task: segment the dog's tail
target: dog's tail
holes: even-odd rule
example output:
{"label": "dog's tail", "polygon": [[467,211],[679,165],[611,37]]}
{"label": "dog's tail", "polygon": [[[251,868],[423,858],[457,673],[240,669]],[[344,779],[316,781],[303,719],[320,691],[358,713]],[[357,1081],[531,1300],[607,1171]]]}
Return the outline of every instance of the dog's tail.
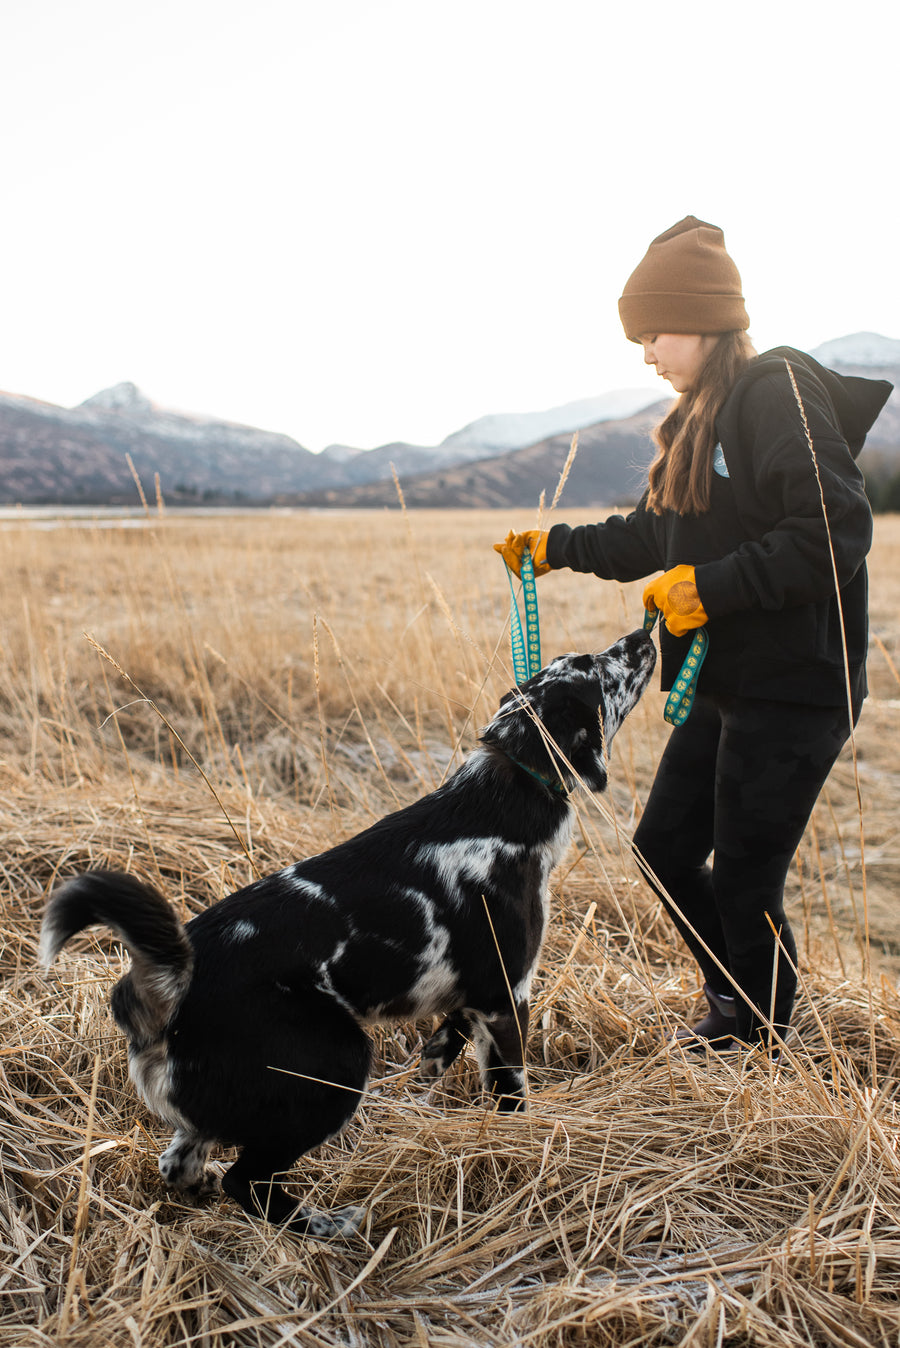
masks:
{"label": "dog's tail", "polygon": [[162,1030],[190,982],[194,955],[186,931],[166,899],[155,889],[132,876],[114,871],[93,871],[69,881],[53,894],[43,921],[39,949],[39,961],[47,968],[72,936],[90,925],[102,924],[112,928],[126,946],[133,960],[129,980],[138,1005],[131,1007],[130,1019],[139,1019],[143,1036]]}

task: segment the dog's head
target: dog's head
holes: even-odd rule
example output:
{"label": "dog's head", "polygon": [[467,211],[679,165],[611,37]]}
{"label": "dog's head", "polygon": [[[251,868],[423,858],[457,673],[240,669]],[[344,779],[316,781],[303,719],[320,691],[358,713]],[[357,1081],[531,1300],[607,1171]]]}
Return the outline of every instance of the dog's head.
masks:
{"label": "dog's head", "polygon": [[596,792],[606,788],[608,751],[614,735],[643,692],[655,667],[656,651],[650,634],[640,629],[624,637],[600,654],[565,654],[554,659],[534,677],[504,697],[497,714],[481,734],[482,741],[499,749],[521,766],[571,789],[577,779]]}

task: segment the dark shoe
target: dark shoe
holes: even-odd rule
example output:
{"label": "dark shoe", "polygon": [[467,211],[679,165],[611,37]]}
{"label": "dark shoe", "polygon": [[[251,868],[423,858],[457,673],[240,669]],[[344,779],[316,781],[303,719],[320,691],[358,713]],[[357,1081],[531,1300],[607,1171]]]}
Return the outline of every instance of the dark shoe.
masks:
{"label": "dark shoe", "polygon": [[676,1031],[675,1040],[678,1045],[692,1052],[704,1052],[709,1048],[719,1052],[728,1051],[737,1046],[736,1034],[737,1024],[735,998],[712,992],[708,985],[703,986],[709,1009],[708,1014],[694,1026],[681,1028]]}

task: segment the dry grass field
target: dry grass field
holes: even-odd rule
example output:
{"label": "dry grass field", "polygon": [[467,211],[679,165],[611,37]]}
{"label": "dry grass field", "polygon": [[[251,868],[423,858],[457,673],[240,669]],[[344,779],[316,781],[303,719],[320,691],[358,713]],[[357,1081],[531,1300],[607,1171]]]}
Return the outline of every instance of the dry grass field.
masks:
{"label": "dry grass field", "polygon": [[[900,518],[879,518],[872,561],[871,700],[817,808],[789,882],[801,960],[796,1043],[783,1065],[744,1071],[726,1061],[689,1059],[665,1047],[662,1034],[697,1003],[697,978],[637,875],[627,845],[667,732],[658,691],[648,693],[615,742],[609,794],[579,802],[575,845],[553,882],[554,914],[535,994],[528,1115],[502,1118],[487,1108],[468,1057],[435,1088],[416,1079],[420,1026],[378,1031],[376,1077],[349,1131],[298,1165],[289,1185],[321,1206],[363,1203],[370,1213],[363,1235],[327,1246],[252,1224],[227,1201],[188,1206],[164,1190],[156,1165],[168,1135],[138,1101],[127,1080],[125,1047],[107,1012],[108,990],[127,964],[107,932],[79,938],[46,976],[35,968],[36,935],[48,892],[58,879],[90,866],[125,867],[161,885],[186,916],[258,874],[334,844],[433,786],[466,753],[509,683],[508,586],[491,540],[533,521],[485,513],[262,514],[190,519],[153,512],[140,528],[0,526],[0,855],[2,959],[0,1014],[0,1345],[206,1348],[357,1345],[616,1345],[799,1345],[896,1346],[900,1332],[900,939],[898,817],[900,798]],[[565,573],[539,581],[544,654],[599,648],[641,622],[640,590]]]}

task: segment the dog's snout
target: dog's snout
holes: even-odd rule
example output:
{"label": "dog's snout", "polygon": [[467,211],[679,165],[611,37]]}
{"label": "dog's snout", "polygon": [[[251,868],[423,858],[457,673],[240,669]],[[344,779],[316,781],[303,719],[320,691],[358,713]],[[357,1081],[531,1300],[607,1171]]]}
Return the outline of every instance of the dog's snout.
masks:
{"label": "dog's snout", "polygon": [[650,632],[640,628],[624,636],[609,650],[609,654],[618,654],[633,668],[651,672],[655,666],[657,656],[656,647]]}
{"label": "dog's snout", "polygon": [[656,647],[650,632],[641,627],[624,638],[628,649],[634,652],[639,659],[650,657],[655,664],[656,656]]}

